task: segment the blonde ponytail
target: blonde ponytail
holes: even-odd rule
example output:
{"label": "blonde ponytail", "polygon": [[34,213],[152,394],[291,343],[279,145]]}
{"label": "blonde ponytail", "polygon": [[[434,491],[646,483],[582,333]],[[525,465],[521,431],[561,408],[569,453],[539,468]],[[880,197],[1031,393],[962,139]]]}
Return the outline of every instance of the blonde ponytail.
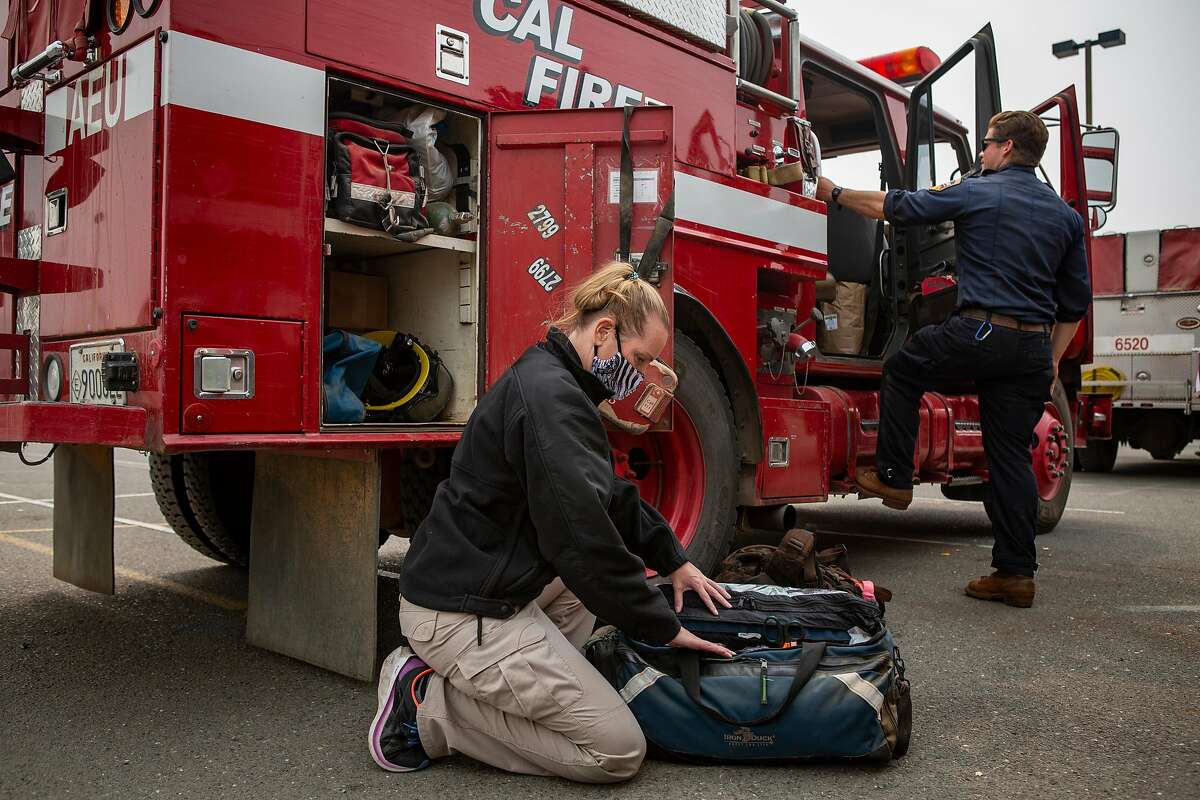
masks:
{"label": "blonde ponytail", "polygon": [[655,315],[667,328],[671,325],[666,307],[657,289],[638,276],[635,269],[626,262],[615,261],[601,267],[576,287],[570,296],[567,307],[552,323],[568,334],[599,314],[611,315],[618,328],[630,330],[640,336],[646,320]]}

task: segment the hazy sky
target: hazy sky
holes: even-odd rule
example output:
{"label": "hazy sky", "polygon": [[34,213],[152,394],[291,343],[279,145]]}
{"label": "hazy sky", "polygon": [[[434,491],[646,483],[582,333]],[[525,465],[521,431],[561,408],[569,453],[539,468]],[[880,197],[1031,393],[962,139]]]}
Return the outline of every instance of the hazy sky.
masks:
{"label": "hazy sky", "polygon": [[[1081,121],[1084,116],[1084,54],[1061,60],[1051,54],[1051,43],[1067,39],[1082,41],[1106,30],[1121,27],[1127,34],[1127,45],[1108,49],[1093,48],[1093,124],[1115,126],[1120,132],[1118,204],[1110,216],[1103,233],[1200,224],[1200,91],[1196,65],[1200,44],[1200,2],[1196,0],[1143,0],[1140,4],[1110,0],[1013,0],[989,3],[924,0],[906,3],[853,0],[849,3],[802,3],[801,18],[805,34],[855,59],[917,45],[927,45],[944,58],[985,23],[992,22],[997,46],[1002,104],[1006,109],[1031,108],[1072,83],[1077,85]],[[969,124],[973,118],[973,93],[950,87],[935,95],[935,103]]]}

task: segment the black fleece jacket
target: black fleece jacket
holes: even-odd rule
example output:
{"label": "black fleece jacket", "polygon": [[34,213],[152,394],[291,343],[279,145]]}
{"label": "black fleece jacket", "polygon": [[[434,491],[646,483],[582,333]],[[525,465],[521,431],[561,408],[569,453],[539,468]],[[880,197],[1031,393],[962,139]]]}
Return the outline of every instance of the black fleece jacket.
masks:
{"label": "black fleece jacket", "polygon": [[642,501],[635,485],[614,475],[610,446],[596,405],[612,396],[582,363],[565,334],[551,327],[546,339],[528,349],[480,400],[453,455],[450,477],[439,485],[431,511],[415,533],[401,574],[401,592],[409,601],[427,608],[505,618],[536,597],[557,574],[594,614],[646,643],[666,644],[681,627],[664,596],[646,583],[645,564],[666,575],[688,561],[669,525],[655,509]]}

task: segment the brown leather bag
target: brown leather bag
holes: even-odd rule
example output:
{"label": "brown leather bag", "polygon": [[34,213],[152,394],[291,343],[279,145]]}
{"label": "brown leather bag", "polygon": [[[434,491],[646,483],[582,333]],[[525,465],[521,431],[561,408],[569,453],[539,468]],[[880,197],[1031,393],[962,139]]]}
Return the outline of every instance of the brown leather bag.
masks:
{"label": "brown leather bag", "polygon": [[752,545],[735,550],[720,563],[715,580],[719,582],[785,586],[799,588],[826,588],[847,591],[867,599],[874,599],[882,605],[892,599],[892,591],[868,581],[858,580],[850,573],[845,545],[840,545],[816,551],[814,533],[799,528],[788,531],[777,546],[765,545]]}

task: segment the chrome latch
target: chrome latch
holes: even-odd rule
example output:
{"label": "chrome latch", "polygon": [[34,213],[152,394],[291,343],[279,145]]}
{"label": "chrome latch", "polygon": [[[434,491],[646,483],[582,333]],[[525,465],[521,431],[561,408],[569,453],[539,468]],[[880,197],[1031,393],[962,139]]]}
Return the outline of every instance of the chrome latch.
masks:
{"label": "chrome latch", "polygon": [[194,353],[194,396],[203,399],[251,399],[254,395],[254,353],[249,350],[233,349],[199,348]]}
{"label": "chrome latch", "polygon": [[768,466],[774,468],[789,467],[790,459],[790,440],[786,437],[771,437],[768,441]]}
{"label": "chrome latch", "polygon": [[66,230],[68,219],[68,195],[66,187],[49,192],[46,196],[45,215],[45,232],[47,237],[61,233]]}
{"label": "chrome latch", "polygon": [[469,34],[437,24],[435,33],[436,41],[436,76],[464,85],[469,84]]}

